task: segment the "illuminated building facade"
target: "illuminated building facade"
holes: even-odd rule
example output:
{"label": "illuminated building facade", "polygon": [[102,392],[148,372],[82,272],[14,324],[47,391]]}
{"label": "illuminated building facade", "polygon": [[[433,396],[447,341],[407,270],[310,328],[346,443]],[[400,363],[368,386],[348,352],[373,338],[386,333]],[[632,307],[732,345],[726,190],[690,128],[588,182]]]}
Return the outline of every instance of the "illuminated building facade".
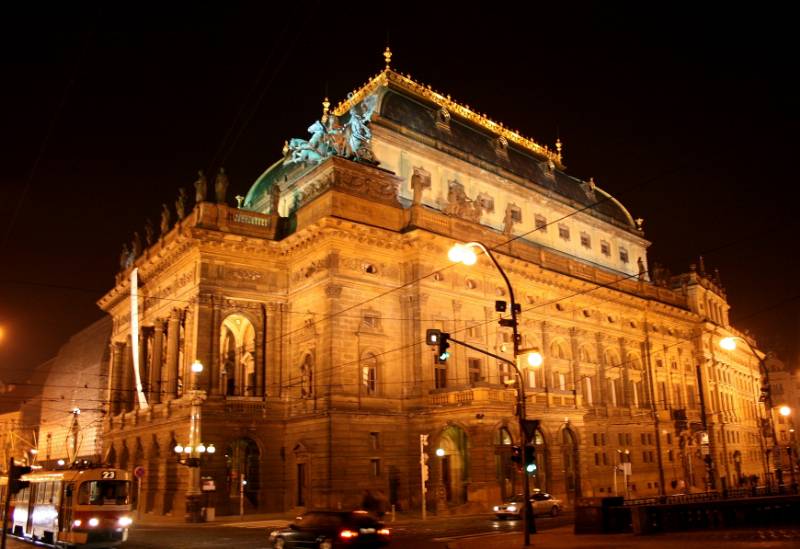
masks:
{"label": "illuminated building facade", "polygon": [[[450,265],[446,252],[456,242],[480,241],[494,250],[509,277],[521,307],[522,347],[538,347],[546,358],[542,368],[525,371],[528,417],[542,420],[536,439],[538,470],[533,484],[573,505],[577,497],[628,493],[632,497],[700,490],[765,472],[760,444],[759,361],[740,353],[730,358],[716,345],[721,336],[740,335],[729,323],[725,291],[701,264],[680,277],[647,270],[645,234],[623,205],[592,182],[566,174],[560,144],[548,149],[392,70],[388,67],[333,110],[326,99],[321,119],[310,128],[311,138],[288,141],[282,158],[260,176],[238,207],[200,198],[195,207],[120,271],[116,285],[98,303],[113,319],[104,454],[120,467],[144,466],[143,512],[182,514],[189,475],[174,459],[172,447],[186,442],[191,408],[189,390],[202,389],[201,438],[218,450],[201,461],[201,476],[211,478],[216,489],[209,502],[220,513],[238,513],[240,488],[248,511],[359,505],[365,490],[380,491],[402,510],[421,507],[420,434],[430,435],[428,508],[443,514],[462,506],[481,510],[520,490],[521,477],[511,461],[511,446],[519,442],[512,372],[494,358],[454,344],[451,358],[441,363],[424,341],[426,328],[438,328],[481,349],[510,358],[511,329],[499,326],[494,301],[509,299],[501,276],[484,257],[471,267]],[[139,333],[132,336],[130,273],[137,269]],[[133,372],[133,338],[138,338],[141,396]],[[189,365],[202,361],[204,370],[194,378]],[[721,466],[735,454],[739,467]],[[705,438],[701,410],[704,404],[708,430]]]}

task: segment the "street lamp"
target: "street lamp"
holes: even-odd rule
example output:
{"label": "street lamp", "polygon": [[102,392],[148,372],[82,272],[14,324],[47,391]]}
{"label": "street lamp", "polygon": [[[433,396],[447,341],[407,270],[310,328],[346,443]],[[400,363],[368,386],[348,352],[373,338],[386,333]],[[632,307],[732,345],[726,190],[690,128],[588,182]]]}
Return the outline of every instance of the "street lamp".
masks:
{"label": "street lamp", "polygon": [[187,466],[189,474],[188,485],[186,495],[186,522],[200,522],[200,498],[201,494],[200,479],[200,471],[201,459],[205,454],[212,455],[217,451],[213,444],[204,444],[201,440],[201,405],[206,396],[204,390],[197,389],[197,378],[204,369],[203,365],[199,360],[195,360],[191,366],[193,377],[192,389],[188,392],[191,404],[189,434],[187,445],[178,443],[173,449],[178,463]]}
{"label": "street lamp", "polygon": [[[744,341],[750,351],[757,360],[759,364],[760,373],[763,377],[763,385],[761,401],[765,402],[767,410],[767,420],[771,436],[773,440],[775,472],[778,484],[779,492],[783,486],[783,475],[781,467],[780,449],[773,419],[773,405],[769,380],[769,372],[763,359],[755,350],[747,339],[737,336],[729,336],[721,339],[719,342],[720,347],[731,352],[737,348],[737,340]],[[767,470],[769,470],[769,451],[765,452]]]}
{"label": "street lamp", "polygon": [[[513,332],[513,361],[507,361],[514,369],[519,383],[517,394],[518,398],[518,414],[520,434],[523,452],[531,441],[527,433],[526,418],[526,401],[524,381],[519,368],[518,359],[523,352],[528,352],[528,363],[532,366],[540,366],[543,358],[537,349],[520,349],[520,336],[518,332],[518,315],[521,311],[521,307],[516,303],[512,286],[505,272],[489,248],[479,242],[472,241],[465,244],[456,244],[448,251],[448,257],[451,261],[469,266],[474,265],[477,261],[476,249],[480,250],[489,257],[502,277],[507,287],[511,304],[511,319],[500,319],[500,326],[511,327]],[[535,519],[530,500],[530,481],[528,472],[523,470],[523,487],[524,509],[523,518],[524,546],[530,546],[530,532],[536,532]]]}

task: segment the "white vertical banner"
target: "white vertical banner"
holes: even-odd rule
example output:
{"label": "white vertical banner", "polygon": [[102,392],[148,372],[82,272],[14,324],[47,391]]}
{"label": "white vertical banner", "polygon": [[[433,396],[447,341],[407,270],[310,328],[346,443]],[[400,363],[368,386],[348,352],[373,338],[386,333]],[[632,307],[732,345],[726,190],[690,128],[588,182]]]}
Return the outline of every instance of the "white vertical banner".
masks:
{"label": "white vertical banner", "polygon": [[132,353],[134,373],[139,406],[141,410],[148,410],[148,405],[143,390],[141,379],[139,359],[140,358],[139,349],[139,327],[138,286],[138,268],[133,268],[131,272],[130,284],[131,306],[131,335]]}

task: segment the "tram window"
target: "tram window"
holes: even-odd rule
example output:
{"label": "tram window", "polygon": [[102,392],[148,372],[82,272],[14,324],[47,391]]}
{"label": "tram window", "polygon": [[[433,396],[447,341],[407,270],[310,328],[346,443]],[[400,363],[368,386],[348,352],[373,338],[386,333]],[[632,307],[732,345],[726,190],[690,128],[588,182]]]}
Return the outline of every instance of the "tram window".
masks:
{"label": "tram window", "polygon": [[81,484],[79,488],[78,500],[78,504],[83,505],[123,505],[129,503],[130,482],[126,481],[88,481]]}

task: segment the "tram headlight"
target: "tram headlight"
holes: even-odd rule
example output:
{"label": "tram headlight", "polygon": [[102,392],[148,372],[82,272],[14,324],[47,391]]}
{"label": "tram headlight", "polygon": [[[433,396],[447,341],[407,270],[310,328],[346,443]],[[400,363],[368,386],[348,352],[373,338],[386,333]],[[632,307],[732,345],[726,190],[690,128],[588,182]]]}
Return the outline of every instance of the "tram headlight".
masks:
{"label": "tram headlight", "polygon": [[82,520],[80,519],[75,519],[73,522],[73,527],[80,527],[82,524]]}
{"label": "tram headlight", "polygon": [[126,516],[122,516],[124,517],[120,517],[118,521],[118,525],[122,527],[127,527],[131,525],[133,521],[132,517]]}
{"label": "tram headlight", "polygon": [[99,519],[95,517],[93,517],[89,519],[88,524],[89,527],[95,527],[99,525]]}

